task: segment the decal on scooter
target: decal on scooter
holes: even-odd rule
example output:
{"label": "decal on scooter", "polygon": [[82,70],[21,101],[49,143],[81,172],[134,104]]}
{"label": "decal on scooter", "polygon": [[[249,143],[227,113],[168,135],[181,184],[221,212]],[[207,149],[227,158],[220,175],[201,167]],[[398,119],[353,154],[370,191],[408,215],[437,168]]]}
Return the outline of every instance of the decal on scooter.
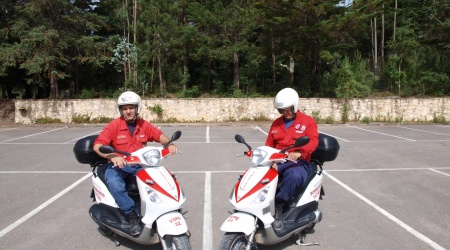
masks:
{"label": "decal on scooter", "polygon": [[100,191],[95,185],[94,187],[94,191],[96,199],[96,200],[101,201],[105,196],[105,194]]}
{"label": "decal on scooter", "polygon": [[241,218],[235,215],[230,215],[232,216],[229,216],[227,221],[230,223],[235,222],[233,221],[237,221]]}
{"label": "decal on scooter", "polygon": [[176,216],[178,217],[175,217],[169,220],[169,222],[174,224],[176,226],[180,226],[182,225],[182,221],[180,217]]}
{"label": "decal on scooter", "polygon": [[[246,198],[249,196],[250,196],[260,189],[265,186],[265,182],[263,185],[263,180],[268,179],[271,181],[276,177],[277,177],[278,173],[275,169],[270,168],[258,183],[248,192],[243,196],[238,196],[238,191],[240,190],[236,188],[235,190],[235,194],[236,200],[237,203]],[[240,184],[240,180],[237,184],[239,186]]]}
{"label": "decal on scooter", "polygon": [[179,202],[180,193],[180,189],[178,184],[176,181],[174,182],[176,186],[177,192],[178,193],[173,196],[170,194],[163,188],[154,180],[150,177],[146,171],[139,171],[136,176],[142,181],[145,183],[150,180],[154,182],[154,183],[151,187],[162,194],[166,196],[171,198],[176,201]]}
{"label": "decal on scooter", "polygon": [[128,164],[134,164],[132,163],[138,164],[136,163],[141,163],[140,159],[138,158],[140,157],[131,156],[127,156],[129,157],[125,157],[125,161],[126,160]]}
{"label": "decal on scooter", "polygon": [[263,215],[269,213],[270,213],[270,206],[268,206],[262,209],[262,213]]}
{"label": "decal on scooter", "polygon": [[286,158],[286,154],[284,153],[274,153],[270,156],[269,160],[273,161],[274,160],[278,159],[282,159]]}
{"label": "decal on scooter", "polygon": [[321,185],[318,185],[315,189],[310,192],[310,195],[315,199],[320,195]]}

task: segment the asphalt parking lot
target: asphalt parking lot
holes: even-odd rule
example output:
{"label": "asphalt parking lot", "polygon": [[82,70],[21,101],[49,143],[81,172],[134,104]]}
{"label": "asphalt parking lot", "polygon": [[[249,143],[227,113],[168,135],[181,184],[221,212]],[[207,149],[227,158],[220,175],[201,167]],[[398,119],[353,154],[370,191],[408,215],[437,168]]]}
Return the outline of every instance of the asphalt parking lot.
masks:
{"label": "asphalt parking lot", "polygon": [[[271,246],[258,246],[262,249],[450,249],[450,149],[450,125],[409,125],[391,124],[387,125],[319,125],[320,132],[333,136],[339,141],[341,148],[337,160],[324,164],[325,174],[324,185],[325,195],[319,206],[324,216],[322,221],[316,225],[314,234],[307,234],[306,241],[320,244],[312,246],[297,246],[293,237],[282,243]],[[85,136],[99,133],[103,126],[4,126],[0,129],[0,249],[160,249],[159,246],[141,246],[125,239],[120,239],[121,245],[116,247],[112,239],[101,235],[87,212],[92,204],[91,197],[90,166],[77,163],[72,150],[76,141]],[[223,234],[219,229],[231,209],[229,194],[239,175],[248,167],[250,162],[246,158],[234,156],[242,153],[246,148],[234,141],[234,135],[239,133],[244,136],[249,144],[256,147],[264,143],[270,123],[262,124],[186,124],[180,125],[156,124],[168,137],[177,130],[182,131],[182,136],[176,144],[182,153],[166,158],[162,164],[178,176],[178,180],[187,195],[184,211],[187,222],[192,235],[190,239],[193,249],[217,249]]]}

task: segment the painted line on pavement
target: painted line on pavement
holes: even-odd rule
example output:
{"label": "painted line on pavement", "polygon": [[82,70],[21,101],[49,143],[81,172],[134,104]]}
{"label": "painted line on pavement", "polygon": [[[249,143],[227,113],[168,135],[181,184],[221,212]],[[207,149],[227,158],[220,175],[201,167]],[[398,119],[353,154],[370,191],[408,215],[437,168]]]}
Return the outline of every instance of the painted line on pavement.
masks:
{"label": "painted line on pavement", "polygon": [[212,241],[212,235],[213,233],[211,232],[212,226],[212,214],[211,193],[211,172],[207,171],[205,174],[205,184],[204,205],[204,212],[203,233],[203,247],[202,249],[208,250],[213,248]]}
{"label": "painted line on pavement", "polygon": [[63,143],[68,143],[73,141],[78,140],[91,135],[98,134],[102,131],[100,130],[101,131],[97,131],[87,135],[73,139],[65,142]]}
{"label": "painted line on pavement", "polygon": [[435,132],[424,130],[411,128],[402,126],[395,126],[399,128],[407,129],[415,131],[423,132],[428,133],[440,135],[450,135],[450,134],[441,133]]}
{"label": "painted line on pavement", "polygon": [[14,140],[25,138],[37,135],[51,132],[67,128],[68,127],[61,127],[63,128],[59,128],[47,131],[42,132],[29,135],[15,138],[3,141],[0,142],[1,143],[8,142]]}
{"label": "painted line on pavement", "polygon": [[75,187],[88,178],[93,174],[89,173],[62,191],[33,210],[15,222],[4,229],[0,231],[0,238],[2,237],[23,223],[29,219],[49,205],[61,197]]}
{"label": "painted line on pavement", "polygon": [[430,170],[441,174],[446,176],[450,177],[450,174],[445,173],[437,170],[433,168],[430,168],[432,169],[428,169]]}
{"label": "painted line on pavement", "polygon": [[383,135],[397,138],[410,141],[417,141],[412,139],[411,139],[397,136],[389,134],[379,132],[371,130],[365,129],[359,127],[348,125],[346,125],[346,126],[358,129],[369,132]]}
{"label": "painted line on pavement", "polygon": [[206,131],[206,143],[210,143],[210,135],[209,130],[210,132],[209,126],[207,126]]}
{"label": "painted line on pavement", "polygon": [[374,203],[348,186],[333,176],[331,175],[326,171],[324,171],[324,174],[341,186],[348,191],[366,203],[382,214],[389,219],[407,231],[417,238],[430,246],[434,249],[445,250],[445,248],[444,248],[424,235],[420,233],[408,225],[391,214]]}

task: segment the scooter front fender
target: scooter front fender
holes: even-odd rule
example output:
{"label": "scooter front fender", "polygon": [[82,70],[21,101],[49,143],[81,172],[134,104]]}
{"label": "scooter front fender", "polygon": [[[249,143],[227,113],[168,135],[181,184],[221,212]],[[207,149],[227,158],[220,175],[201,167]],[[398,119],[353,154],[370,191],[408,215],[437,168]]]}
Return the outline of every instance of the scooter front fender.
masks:
{"label": "scooter front fender", "polygon": [[254,231],[255,223],[255,218],[252,214],[241,212],[236,212],[232,214],[224,221],[224,222],[221,227],[220,230],[226,232],[241,232],[245,234],[245,235],[249,235]]}
{"label": "scooter front fender", "polygon": [[160,237],[164,237],[166,234],[175,235],[180,235],[187,232],[188,231],[188,227],[186,222],[182,214],[176,211],[172,211],[161,216],[156,220],[157,228]]}

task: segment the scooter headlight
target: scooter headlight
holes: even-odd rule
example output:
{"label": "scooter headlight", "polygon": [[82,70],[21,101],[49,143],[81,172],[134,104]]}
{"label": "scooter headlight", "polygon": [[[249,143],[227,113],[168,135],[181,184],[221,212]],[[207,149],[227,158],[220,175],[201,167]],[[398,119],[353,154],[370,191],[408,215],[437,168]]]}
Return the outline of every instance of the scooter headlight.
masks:
{"label": "scooter headlight", "polygon": [[160,161],[161,157],[160,152],[157,150],[150,150],[144,153],[143,152],[143,156],[147,163],[152,166],[158,165]]}
{"label": "scooter headlight", "polygon": [[257,165],[261,163],[267,154],[267,152],[263,150],[259,149],[255,149],[252,151],[252,155],[251,160],[254,165]]}
{"label": "scooter headlight", "polygon": [[264,202],[267,196],[267,194],[270,188],[270,184],[269,186],[264,187],[255,197],[253,200],[253,203],[260,203]]}
{"label": "scooter headlight", "polygon": [[147,187],[145,188],[149,198],[151,202],[158,204],[162,203],[162,201],[159,196],[157,192],[153,189],[149,187]]}

